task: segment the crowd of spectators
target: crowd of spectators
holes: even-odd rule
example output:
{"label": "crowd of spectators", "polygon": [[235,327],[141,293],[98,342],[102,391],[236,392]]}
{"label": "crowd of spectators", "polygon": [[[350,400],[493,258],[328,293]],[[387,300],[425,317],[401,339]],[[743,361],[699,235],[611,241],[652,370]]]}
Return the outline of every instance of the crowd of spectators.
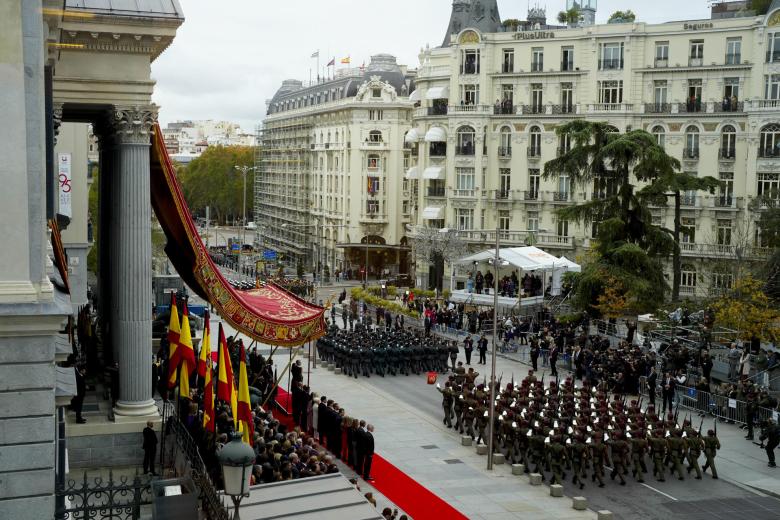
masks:
{"label": "crowd of spectators", "polygon": [[[501,296],[515,298],[518,294],[522,297],[530,297],[543,295],[543,282],[541,277],[532,273],[525,273],[522,279],[518,278],[517,271],[513,271],[510,275],[502,277],[498,281],[498,291]],[[492,272],[488,271],[483,275],[481,271],[477,270],[476,273],[469,272],[466,282],[466,289],[468,293],[489,294],[494,290],[494,284],[495,280]]]}

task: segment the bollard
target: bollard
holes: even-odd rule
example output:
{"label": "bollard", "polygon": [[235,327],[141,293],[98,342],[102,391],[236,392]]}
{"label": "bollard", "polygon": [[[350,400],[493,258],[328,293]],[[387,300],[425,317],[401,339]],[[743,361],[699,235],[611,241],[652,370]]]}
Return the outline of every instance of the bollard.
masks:
{"label": "bollard", "polygon": [[522,464],[513,464],[512,467],[512,474],[515,475],[520,475],[524,474],[525,470],[525,466]]}
{"label": "bollard", "polygon": [[613,514],[611,511],[605,510],[601,510],[597,512],[597,520],[613,520]]}
{"label": "bollard", "polygon": [[572,501],[572,505],[573,509],[578,510],[586,510],[588,502],[587,498],[583,497],[573,497]]}
{"label": "bollard", "polygon": [[462,436],[461,437],[461,442],[462,446],[471,446],[473,441],[473,440],[470,436],[464,435]]}
{"label": "bollard", "polygon": [[564,490],[562,485],[556,484],[554,484],[550,486],[550,496],[553,497],[563,497],[563,492]]}
{"label": "bollard", "polygon": [[479,455],[486,455],[487,453],[487,445],[482,443],[481,443],[476,446],[476,453]]}
{"label": "bollard", "polygon": [[537,473],[531,473],[529,477],[530,484],[533,486],[540,486],[542,483],[542,475]]}
{"label": "bollard", "polygon": [[341,375],[342,373],[342,369],[337,367],[334,372],[337,375]]}
{"label": "bollard", "polygon": [[328,370],[331,371],[335,371],[336,366],[335,363],[329,363],[328,366]]}
{"label": "bollard", "polygon": [[502,453],[495,453],[493,456],[493,463],[497,465],[506,463],[505,462],[505,455]]}

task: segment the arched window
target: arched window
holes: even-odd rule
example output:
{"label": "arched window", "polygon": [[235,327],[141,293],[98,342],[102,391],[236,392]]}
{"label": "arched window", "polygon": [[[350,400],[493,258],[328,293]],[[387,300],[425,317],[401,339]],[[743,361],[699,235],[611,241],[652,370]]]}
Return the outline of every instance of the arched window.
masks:
{"label": "arched window", "polygon": [[761,142],[760,157],[776,157],[780,156],[780,125],[773,123],[762,128],[761,133]]}
{"label": "arched window", "polygon": [[505,126],[500,129],[500,141],[499,156],[504,157],[511,157],[511,143],[512,131],[510,127]]}
{"label": "arched window", "polygon": [[684,157],[690,159],[697,159],[699,156],[699,129],[695,126],[691,125],[686,128],[685,134],[686,144],[684,152]]}
{"label": "arched window", "polygon": [[721,134],[721,145],[720,156],[724,159],[732,159],[735,157],[736,139],[736,130],[732,125],[727,125],[723,127]]}
{"label": "arched window", "polygon": [[379,143],[383,142],[383,139],[382,132],[377,130],[374,130],[369,132],[369,142],[375,143]]}
{"label": "arched window", "polygon": [[681,267],[681,273],[680,288],[682,293],[692,294],[695,293],[697,282],[697,276],[696,267],[691,264],[683,264]]}
{"label": "arched window", "polygon": [[326,143],[329,144],[331,143],[331,134],[329,131],[327,135],[327,139]]}
{"label": "arched window", "polygon": [[[339,169],[339,158],[337,155],[335,158],[335,163],[334,165],[336,170],[338,171]],[[338,180],[337,181],[338,183]]]}
{"label": "arched window", "polygon": [[655,139],[657,144],[661,147],[665,147],[665,131],[663,127],[659,125],[653,127],[652,132],[651,132]]}
{"label": "arched window", "polygon": [[367,169],[374,171],[380,169],[380,158],[378,154],[369,154],[367,160]]}
{"label": "arched window", "polygon": [[529,133],[529,157],[541,157],[541,146],[542,134],[541,129],[535,125],[530,128]]}
{"label": "arched window", "polygon": [[456,155],[474,155],[475,143],[475,130],[469,126],[463,126],[458,129],[457,134],[457,142]]}

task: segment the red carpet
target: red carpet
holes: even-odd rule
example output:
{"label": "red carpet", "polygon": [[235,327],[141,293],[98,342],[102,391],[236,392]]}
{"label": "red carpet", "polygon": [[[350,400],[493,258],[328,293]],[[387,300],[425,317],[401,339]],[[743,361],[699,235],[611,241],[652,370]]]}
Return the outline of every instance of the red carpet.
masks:
{"label": "red carpet", "polygon": [[291,394],[280,388],[277,388],[277,393],[276,402],[286,411],[279,410],[279,406],[275,406],[274,416],[279,422],[287,427],[288,431],[292,431],[296,426],[292,417]]}
{"label": "red carpet", "polygon": [[468,520],[467,518],[433,493],[415,481],[379,455],[375,454],[373,458],[371,472],[376,481],[369,483],[405,512],[414,520]]}

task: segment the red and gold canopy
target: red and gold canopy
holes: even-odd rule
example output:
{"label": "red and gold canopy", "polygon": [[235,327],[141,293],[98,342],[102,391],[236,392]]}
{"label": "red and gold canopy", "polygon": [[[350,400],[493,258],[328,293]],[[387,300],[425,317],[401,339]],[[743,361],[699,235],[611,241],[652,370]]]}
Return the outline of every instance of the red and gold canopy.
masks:
{"label": "red and gold canopy", "polygon": [[310,304],[273,284],[249,291],[238,291],[227,282],[213,262],[197,231],[175,175],[175,169],[168,155],[160,129],[156,127],[151,149],[151,196],[153,208],[167,238],[166,253],[181,277],[197,294],[211,303],[223,318],[239,331],[262,343],[287,347],[297,346],[320,337],[326,333],[323,308]]}

